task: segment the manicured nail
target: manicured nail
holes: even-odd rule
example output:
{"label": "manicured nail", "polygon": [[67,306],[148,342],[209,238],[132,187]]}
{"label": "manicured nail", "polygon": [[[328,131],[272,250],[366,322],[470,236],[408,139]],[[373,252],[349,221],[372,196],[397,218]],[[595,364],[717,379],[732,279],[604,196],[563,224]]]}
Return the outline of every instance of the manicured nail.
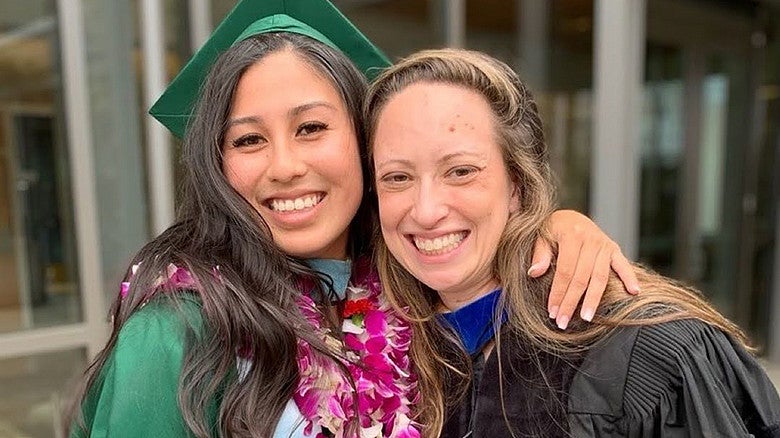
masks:
{"label": "manicured nail", "polygon": [[569,318],[566,315],[562,316],[557,320],[557,324],[558,328],[562,330],[566,330],[567,327],[569,322]]}
{"label": "manicured nail", "polygon": [[549,318],[551,319],[555,319],[559,310],[559,306],[553,306],[549,311]]}
{"label": "manicured nail", "polygon": [[639,294],[641,291],[640,287],[637,285],[636,285],[632,287],[630,291],[633,294]]}
{"label": "manicured nail", "polygon": [[594,316],[594,311],[591,309],[584,309],[581,313],[581,318],[586,321],[591,322]]}
{"label": "manicured nail", "polygon": [[529,276],[533,276],[537,274],[538,274],[541,269],[541,262],[538,262],[534,264],[528,269],[527,274]]}

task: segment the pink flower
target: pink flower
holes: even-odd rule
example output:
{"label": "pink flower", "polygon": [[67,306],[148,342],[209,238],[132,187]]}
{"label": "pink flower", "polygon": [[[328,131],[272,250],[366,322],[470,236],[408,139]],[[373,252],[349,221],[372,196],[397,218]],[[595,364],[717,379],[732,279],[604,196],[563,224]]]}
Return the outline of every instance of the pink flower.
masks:
{"label": "pink flower", "polygon": [[347,333],[344,337],[344,341],[346,346],[351,349],[359,351],[365,348],[365,344],[362,342],[360,340],[355,334],[351,333]]}
{"label": "pink flower", "polygon": [[129,280],[121,283],[120,294],[121,298],[126,298],[129,292],[130,284]]}
{"label": "pink flower", "polygon": [[[348,425],[355,421],[360,425],[360,437],[419,438],[419,429],[407,416],[411,411],[412,400],[419,401],[416,378],[408,355],[411,333],[408,323],[397,314],[383,297],[375,271],[368,269],[366,264],[358,262],[353,269],[359,287],[348,286],[347,307],[342,325],[343,341],[341,346],[350,360],[344,360],[343,364],[357,387],[352,387],[348,378],[337,365],[311,348],[306,342],[299,340],[298,361],[301,378],[293,399],[308,422],[307,430],[313,430],[314,423],[327,429],[337,438],[356,438],[348,435]],[[304,294],[298,301],[300,312],[328,345],[338,342],[322,324],[321,315],[314,302]]]}
{"label": "pink flower", "polygon": [[376,354],[380,353],[384,350],[387,345],[387,339],[383,336],[375,336],[368,339],[365,344],[365,347],[368,352],[372,354]]}
{"label": "pink flower", "polygon": [[365,327],[367,331],[370,335],[384,335],[387,330],[387,325],[385,317],[385,312],[376,310],[366,311],[365,318]]}

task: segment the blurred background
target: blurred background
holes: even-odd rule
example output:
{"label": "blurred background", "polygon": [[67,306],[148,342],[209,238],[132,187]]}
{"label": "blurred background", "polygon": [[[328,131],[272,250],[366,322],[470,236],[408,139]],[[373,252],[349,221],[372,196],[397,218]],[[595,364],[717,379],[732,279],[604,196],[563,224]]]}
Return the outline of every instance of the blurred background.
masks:
{"label": "blurred background", "polygon": [[[695,284],[728,316],[744,327],[761,350],[767,369],[780,383],[780,273],[778,197],[780,174],[777,164],[780,140],[780,1],[726,0],[338,0],[333,2],[394,60],[421,48],[460,46],[484,51],[509,63],[532,85],[545,117],[547,136],[560,185],[560,205],[587,213],[619,241],[627,254],[663,273]],[[133,252],[172,221],[178,175],[178,145],[145,110],[236,2],[227,0],[0,0],[0,437],[53,437],[67,385],[101,347],[106,337],[106,314]]]}

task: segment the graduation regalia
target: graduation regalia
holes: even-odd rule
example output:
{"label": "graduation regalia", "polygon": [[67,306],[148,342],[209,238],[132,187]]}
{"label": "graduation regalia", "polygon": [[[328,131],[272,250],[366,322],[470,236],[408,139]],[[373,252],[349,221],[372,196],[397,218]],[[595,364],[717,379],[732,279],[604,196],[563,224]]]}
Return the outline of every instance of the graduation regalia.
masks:
{"label": "graduation regalia", "polygon": [[[465,397],[448,413],[442,437],[596,437],[780,437],[780,402],[776,389],[754,357],[721,331],[697,320],[682,320],[663,324],[620,328],[581,357],[562,358],[534,350],[507,330],[502,331],[500,352],[494,349],[487,359],[480,352],[472,356],[475,378]],[[502,373],[499,373],[498,354],[502,357]]]}

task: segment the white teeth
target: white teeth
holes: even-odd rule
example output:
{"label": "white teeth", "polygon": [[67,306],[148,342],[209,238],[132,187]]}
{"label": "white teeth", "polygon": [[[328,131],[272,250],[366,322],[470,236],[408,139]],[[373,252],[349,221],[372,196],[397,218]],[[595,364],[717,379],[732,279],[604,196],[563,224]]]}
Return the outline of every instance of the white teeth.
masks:
{"label": "white teeth", "polygon": [[310,196],[298,198],[291,200],[287,200],[273,199],[270,204],[272,210],[280,212],[302,210],[306,208],[310,208],[318,204],[322,199],[322,195],[310,195]]}
{"label": "white teeth", "polygon": [[466,232],[460,232],[458,233],[453,233],[433,239],[426,239],[418,237],[414,237],[414,245],[422,252],[434,255],[446,253],[456,248],[466,236]]}

